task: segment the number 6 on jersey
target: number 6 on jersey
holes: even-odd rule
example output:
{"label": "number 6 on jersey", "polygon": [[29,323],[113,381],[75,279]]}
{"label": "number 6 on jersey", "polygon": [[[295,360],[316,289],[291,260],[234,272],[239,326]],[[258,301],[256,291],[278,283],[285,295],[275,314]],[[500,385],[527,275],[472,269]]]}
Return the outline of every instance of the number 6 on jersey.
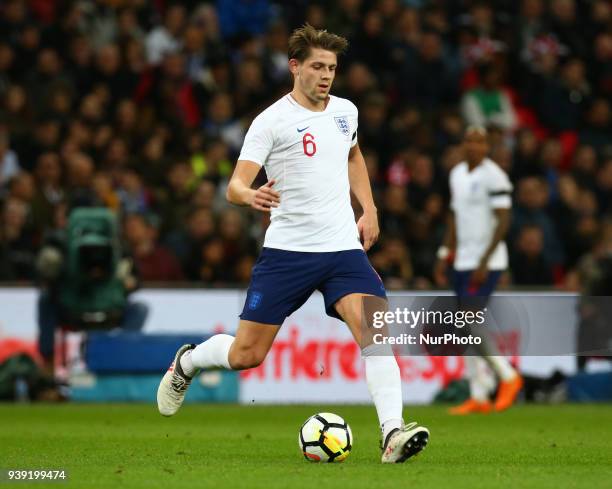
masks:
{"label": "number 6 on jersey", "polygon": [[314,137],[311,133],[306,133],[303,137],[303,141],[302,139],[303,144],[304,154],[310,157],[312,157],[316,152],[316,145],[314,141]]}

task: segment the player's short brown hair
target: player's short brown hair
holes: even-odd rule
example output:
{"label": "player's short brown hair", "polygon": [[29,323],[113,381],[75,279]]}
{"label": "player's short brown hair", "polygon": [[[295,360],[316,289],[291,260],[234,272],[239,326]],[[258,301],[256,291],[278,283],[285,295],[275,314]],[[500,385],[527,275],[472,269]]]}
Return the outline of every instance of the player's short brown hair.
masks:
{"label": "player's short brown hair", "polygon": [[303,26],[294,30],[289,40],[288,47],[288,59],[296,59],[302,63],[309,55],[311,48],[318,48],[334,52],[337,55],[344,53],[348,47],[348,40],[336,34],[330,33],[325,30],[319,30],[307,23]]}

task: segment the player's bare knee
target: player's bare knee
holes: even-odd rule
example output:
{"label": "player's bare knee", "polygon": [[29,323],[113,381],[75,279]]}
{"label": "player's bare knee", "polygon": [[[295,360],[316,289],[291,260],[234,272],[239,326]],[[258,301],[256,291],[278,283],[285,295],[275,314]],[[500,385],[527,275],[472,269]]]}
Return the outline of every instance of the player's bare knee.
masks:
{"label": "player's bare knee", "polygon": [[254,348],[239,348],[230,352],[229,362],[233,370],[241,370],[253,368],[259,366],[263,361],[265,357],[265,353],[263,353]]}

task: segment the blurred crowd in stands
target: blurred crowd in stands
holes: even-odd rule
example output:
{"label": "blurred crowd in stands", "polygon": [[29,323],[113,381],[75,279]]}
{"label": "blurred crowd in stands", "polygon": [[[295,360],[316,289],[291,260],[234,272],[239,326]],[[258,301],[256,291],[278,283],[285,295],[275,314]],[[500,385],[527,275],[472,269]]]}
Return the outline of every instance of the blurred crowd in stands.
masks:
{"label": "blurred crowd in stands", "polygon": [[264,234],[267,216],[226,204],[224,191],[247,128],[259,111],[292,89],[285,50],[291,30],[305,22],[346,36],[352,44],[341,61],[332,93],[351,99],[360,109],[358,133],[380,212],[381,238],[369,257],[390,288],[435,288],[432,271],[448,208],[448,171],[462,159],[461,135],[467,124],[484,124],[490,131],[491,157],[509,173],[514,185],[514,211],[510,235],[511,269],[505,278],[505,285],[576,288],[581,259],[612,252],[612,4],[607,0],[501,0],[497,1],[387,0],[287,1],[255,0],[180,1],[160,0],[2,0],[0,10],[0,281],[36,281],[35,255],[47,236],[65,227],[69,210],[79,205],[103,205],[120,212],[125,245],[135,259],[143,282],[196,281],[209,286],[246,285]]}

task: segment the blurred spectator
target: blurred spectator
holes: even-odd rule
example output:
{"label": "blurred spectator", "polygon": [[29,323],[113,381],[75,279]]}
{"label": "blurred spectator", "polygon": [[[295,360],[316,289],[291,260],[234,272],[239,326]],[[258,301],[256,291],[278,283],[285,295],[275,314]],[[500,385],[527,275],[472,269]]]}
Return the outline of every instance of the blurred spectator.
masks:
{"label": "blurred spectator", "polygon": [[213,182],[218,185],[223,181],[229,179],[233,170],[233,166],[230,160],[228,146],[223,140],[215,138],[211,138],[205,146],[201,148],[197,147],[192,148],[191,166],[194,177],[198,180],[204,178]]}
{"label": "blurred spectator", "polygon": [[193,173],[191,167],[183,160],[172,165],[167,174],[167,189],[162,198],[161,207],[162,211],[163,231],[165,233],[169,231],[178,229],[186,216],[190,207],[192,192]]}
{"label": "blurred spectator", "polygon": [[516,33],[519,37],[517,44],[523,48],[529,45],[531,41],[541,33],[544,27],[544,19],[545,7],[544,0],[521,0],[520,5],[520,11],[515,21],[517,29]]}
{"label": "blurred spectator", "polygon": [[434,32],[424,32],[421,37],[417,49],[405,59],[399,75],[399,88],[402,100],[429,110],[434,110],[443,106],[457,101],[458,89],[455,75],[449,62],[444,58],[443,45],[440,35]]}
{"label": "blurred spectator", "polygon": [[210,210],[216,210],[217,190],[214,183],[208,180],[200,182],[191,196],[190,204],[194,207]]}
{"label": "blurred spectator", "polygon": [[[612,33],[608,32],[600,32],[595,39],[593,45],[593,53],[592,60],[590,67],[595,84],[596,89],[600,92],[600,94],[609,98],[612,94]],[[610,8],[608,4],[608,12]]]}
{"label": "blurred spectator", "polygon": [[544,252],[544,236],[541,228],[536,225],[525,225],[519,232],[511,257],[511,269],[513,281],[516,285],[553,285],[553,269]]}
{"label": "blurred spectator", "polygon": [[360,143],[371,148],[384,157],[388,154],[388,148],[386,148],[387,138],[389,133],[388,118],[388,103],[383,94],[374,92],[368,95],[365,99],[360,114],[359,131]]}
{"label": "blurred spectator", "polygon": [[256,246],[252,238],[244,234],[245,224],[242,214],[238,209],[232,208],[227,208],[219,215],[218,235],[222,241],[225,263],[229,266],[235,266],[243,255],[255,255],[256,251]]}
{"label": "blurred spectator", "polygon": [[[265,103],[268,98],[268,89],[266,81],[264,77],[262,63],[256,58],[245,58],[240,64],[237,70],[237,77],[240,82],[236,86],[234,90],[233,96],[236,108],[236,114],[239,116],[249,116],[254,117],[262,110],[266,108]],[[234,140],[231,133],[224,137],[235,151],[239,152],[245,132],[239,124],[238,128],[242,129],[238,137],[238,141]]]}
{"label": "blurred spectator", "polygon": [[426,204],[428,196],[436,191],[436,184],[434,181],[434,168],[433,163],[430,157],[424,154],[420,154],[411,161],[410,170],[410,178],[407,189],[408,193],[408,202],[412,209],[422,210]]}
{"label": "blurred spectator", "polygon": [[384,182],[380,170],[380,160],[377,152],[367,147],[362,147],[361,149],[365,162],[375,202],[378,206],[380,202],[384,186]]}
{"label": "blurred spectator", "polygon": [[591,91],[586,75],[584,62],[577,58],[569,58],[561,68],[560,77],[552,77],[543,79],[539,92],[540,94],[537,108],[540,119],[544,125],[556,131],[573,130],[578,129],[586,103]]}
{"label": "blurred spectator", "polygon": [[501,88],[502,79],[500,70],[494,65],[485,65],[480,68],[480,78],[481,82],[479,86],[465,93],[462,100],[462,110],[464,118],[469,125],[473,125],[486,127],[494,125],[507,131],[511,131],[515,128],[516,122],[516,116],[510,99],[506,93]]}
{"label": "blurred spectator", "polygon": [[166,168],[169,162],[166,153],[166,141],[162,134],[155,134],[145,141],[140,153],[140,157],[135,166],[139,174],[143,175],[147,183],[159,188],[163,188],[166,178]]}
{"label": "blurred spectator", "polygon": [[578,14],[575,0],[553,0],[550,2],[551,22],[552,30],[564,45],[568,46],[573,53],[578,56],[582,56],[586,55],[587,49],[584,35],[580,30],[578,22]]}
{"label": "blurred spectator", "polygon": [[34,198],[32,202],[32,218],[33,224],[36,229],[45,230],[51,227],[53,220],[53,213],[54,207],[65,199],[65,193],[62,182],[62,169],[59,156],[55,153],[44,153],[38,158],[35,171],[36,183],[36,190]]}
{"label": "blurred spectator", "polygon": [[563,155],[563,150],[559,141],[553,137],[545,140],[541,146],[539,166],[539,174],[544,178],[548,185],[550,192],[550,200],[554,201],[557,197],[556,192],[556,188],[562,163]]}
{"label": "blurred spectator", "polygon": [[431,193],[425,199],[421,213],[417,212],[412,215],[410,223],[410,231],[408,235],[408,241],[412,258],[412,263],[415,279],[419,283],[421,287],[431,287],[432,272],[435,264],[435,255],[431,253],[432,249],[436,248],[443,239],[445,214],[444,200],[441,194],[437,193]]}
{"label": "blurred spectator", "polygon": [[290,73],[287,66],[287,58],[288,34],[286,25],[282,22],[275,22],[269,29],[266,36],[266,47],[264,57],[264,70],[268,75],[273,83],[281,86],[290,82]]}
{"label": "blurred spectator", "polygon": [[31,209],[31,204],[34,197],[35,189],[34,179],[33,179],[32,175],[26,172],[20,172],[11,179],[9,183],[9,188],[8,197],[18,199],[27,206],[29,213]]}
{"label": "blurred spectator", "polygon": [[148,219],[144,216],[139,214],[130,214],[125,218],[124,227],[125,238],[140,274],[143,281],[174,281],[183,279],[183,274],[178,260],[172,255],[168,249],[157,243],[158,232],[154,224]]}
{"label": "blurred spectator", "polygon": [[511,230],[510,233],[511,237],[510,241],[515,242],[522,228],[527,225],[533,225],[538,227],[543,234],[544,252],[553,265],[562,265],[564,258],[564,253],[552,220],[549,216],[546,210],[548,200],[549,190],[547,185],[542,179],[535,177],[526,177],[518,182],[517,195],[517,204],[513,210]]}
{"label": "blurred spectator", "polygon": [[192,276],[193,280],[202,281],[217,286],[222,286],[232,281],[231,270],[226,267],[226,256],[222,240],[218,238],[214,237],[209,240],[204,242],[201,247],[198,259],[198,268],[196,268],[197,273]]}
{"label": "blurred spectator", "polygon": [[368,94],[375,90],[377,84],[375,77],[368,67],[368,66],[361,62],[354,62],[345,67],[346,73],[343,85],[340,79],[339,90],[342,96],[351,100],[356,106],[360,107]]}
{"label": "blurred spectator", "polygon": [[383,204],[381,222],[380,226],[383,233],[398,235],[405,235],[408,231],[409,227],[410,211],[408,203],[408,198],[406,186],[393,185],[389,185],[386,190],[383,197]]}
{"label": "blurred spectator", "polygon": [[256,35],[264,33],[270,14],[270,8],[268,0],[217,0],[216,3],[221,31],[224,38],[231,38],[238,35]]}
{"label": "blurred spectator", "polygon": [[401,290],[409,287],[413,276],[410,257],[408,248],[405,242],[401,236],[397,237],[392,236],[385,238],[378,248],[381,250],[372,257],[372,263],[375,268],[385,283],[387,288],[391,290]]}
{"label": "blurred spectator", "polygon": [[453,110],[449,110],[447,111],[443,111],[440,115],[440,121],[436,141],[438,146],[442,148],[452,144],[459,144],[462,140],[464,129],[464,122],[459,113]]}
{"label": "blurred spectator", "polygon": [[572,166],[572,173],[578,184],[589,189],[594,189],[596,186],[596,172],[598,163],[596,153],[592,147],[587,145],[581,145],[576,150]]}
{"label": "blurred spectator", "polygon": [[8,181],[20,172],[20,168],[18,159],[16,153],[10,149],[9,137],[6,130],[0,130],[0,192],[2,191],[2,187],[5,187]]}
{"label": "blurred spectator", "polygon": [[538,140],[532,129],[522,129],[517,133],[516,144],[513,157],[511,175],[513,180],[519,180],[525,176],[534,175],[542,175],[538,159],[538,151],[540,147]]}
{"label": "blurred spectator", "polygon": [[551,209],[551,215],[553,219],[560,239],[563,244],[567,259],[567,263],[570,265],[574,264],[581,251],[581,247],[576,232],[580,218],[580,210],[578,205],[580,190],[574,178],[570,174],[565,174],[560,177],[557,185],[559,197]]}
{"label": "blurred spectator", "polygon": [[95,194],[96,200],[106,207],[112,210],[117,211],[121,210],[121,201],[119,196],[113,186],[112,180],[108,174],[103,172],[99,172],[94,175],[92,183],[93,190]]}
{"label": "blurred spectator", "polygon": [[147,36],[146,40],[147,58],[148,62],[153,65],[159,64],[167,53],[176,53],[181,46],[180,35],[186,20],[186,13],[184,7],[177,3],[170,5],[165,14],[163,24],[154,28]]}
{"label": "blurred spectator", "polygon": [[32,235],[27,226],[28,209],[25,203],[15,198],[8,198],[2,208],[0,224],[0,280],[13,281],[33,280],[35,276],[34,266],[35,248]]}
{"label": "blurred spectator", "polygon": [[145,214],[149,211],[151,204],[151,197],[143,184],[141,177],[134,170],[125,170],[120,174],[117,194],[121,203],[121,207],[124,213],[129,214]]}
{"label": "blurred spectator", "polygon": [[359,61],[375,72],[385,71],[388,67],[388,55],[390,43],[385,31],[385,18],[379,10],[373,9],[366,12],[362,20],[362,27],[356,30],[356,34],[351,41],[354,49],[359,55]]}
{"label": "blurred spectator", "polygon": [[198,269],[200,262],[200,252],[204,243],[211,239],[215,235],[216,227],[215,219],[211,210],[203,208],[192,208],[186,220],[186,225],[168,234],[165,244],[181,261],[185,276],[192,280],[198,280]]}
{"label": "blurred spectator", "polygon": [[86,154],[80,152],[76,152],[69,156],[66,162],[67,171],[68,197],[71,207],[86,206],[94,205],[97,201],[93,188],[93,179],[95,167],[92,159]]}
{"label": "blurred spectator", "polygon": [[347,38],[351,38],[354,34],[361,17],[361,9],[363,2],[362,0],[340,0],[334,4],[327,20],[327,27],[330,32],[334,32]]}
{"label": "blurred spectator", "polygon": [[203,126],[204,131],[207,136],[221,138],[237,154],[239,153],[245,133],[244,129],[240,123],[235,117],[232,99],[229,94],[223,93],[219,93],[214,96],[209,105],[208,116],[204,119]]}
{"label": "blurred spectator", "polygon": [[[16,154],[21,154],[30,142],[28,139],[28,134],[31,129],[32,119],[32,110],[29,103],[25,89],[22,85],[15,84],[8,87],[4,96],[3,104],[0,109],[0,124],[4,124],[6,128],[4,132],[8,132],[10,145],[14,148]],[[29,166],[25,170],[32,170]],[[0,98],[2,92],[0,89]]]}
{"label": "blurred spectator", "polygon": [[610,216],[612,215],[612,155],[602,163],[597,175],[597,188],[596,190],[599,203],[599,209],[602,214]]}
{"label": "blurred spectator", "polygon": [[612,147],[612,142],[610,138],[610,134],[612,130],[612,119],[610,106],[610,102],[602,97],[594,100],[586,114],[584,127],[580,132],[580,144],[592,146],[600,155],[607,147],[609,151]]}

